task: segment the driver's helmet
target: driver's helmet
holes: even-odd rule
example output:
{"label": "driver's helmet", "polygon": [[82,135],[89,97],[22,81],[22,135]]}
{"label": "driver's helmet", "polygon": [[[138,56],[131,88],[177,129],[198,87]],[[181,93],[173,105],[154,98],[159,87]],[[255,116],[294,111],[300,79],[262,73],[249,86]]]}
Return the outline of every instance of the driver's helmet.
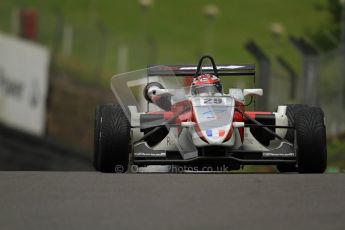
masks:
{"label": "driver's helmet", "polygon": [[217,96],[222,95],[222,86],[220,80],[217,76],[210,74],[205,74],[201,75],[198,75],[200,76],[194,78],[191,87],[191,93],[192,95],[209,96]]}

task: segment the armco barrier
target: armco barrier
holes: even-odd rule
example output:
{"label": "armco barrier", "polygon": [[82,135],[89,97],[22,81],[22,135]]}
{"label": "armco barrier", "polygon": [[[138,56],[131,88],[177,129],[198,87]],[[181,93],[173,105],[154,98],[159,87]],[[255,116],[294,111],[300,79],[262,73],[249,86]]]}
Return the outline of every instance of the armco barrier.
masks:
{"label": "armco barrier", "polygon": [[65,171],[89,170],[93,170],[92,168],[91,153],[87,154],[82,152],[60,144],[55,141],[48,138],[43,138],[31,135],[27,133],[10,128],[0,123],[0,170],[61,170]]}

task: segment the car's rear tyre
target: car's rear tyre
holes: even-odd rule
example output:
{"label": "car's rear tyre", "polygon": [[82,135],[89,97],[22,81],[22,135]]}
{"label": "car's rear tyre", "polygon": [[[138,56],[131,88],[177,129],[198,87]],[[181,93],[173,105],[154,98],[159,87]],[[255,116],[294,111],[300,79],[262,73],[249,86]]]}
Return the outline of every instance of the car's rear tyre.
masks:
{"label": "car's rear tyre", "polygon": [[[286,115],[288,119],[288,126],[293,127],[295,126],[295,117],[298,112],[307,108],[310,108],[306,105],[302,104],[288,104],[287,107],[286,111]],[[298,170],[296,164],[281,164],[277,165],[278,172],[297,172]],[[295,134],[293,129],[288,129],[286,134],[285,139],[292,143],[294,143],[294,138]]]}
{"label": "car's rear tyre", "polygon": [[126,172],[128,168],[129,157],[130,143],[130,125],[127,119],[120,106],[116,105],[104,105],[99,108],[98,112],[96,108],[95,135],[94,165],[96,170],[109,173],[112,172]]}
{"label": "car's rear tyre", "polygon": [[324,122],[324,113],[320,108],[314,107],[302,109],[295,114],[295,124],[297,144],[298,149],[297,152],[297,165],[298,172],[303,173],[323,173],[327,166],[327,153],[326,134],[326,130]]}

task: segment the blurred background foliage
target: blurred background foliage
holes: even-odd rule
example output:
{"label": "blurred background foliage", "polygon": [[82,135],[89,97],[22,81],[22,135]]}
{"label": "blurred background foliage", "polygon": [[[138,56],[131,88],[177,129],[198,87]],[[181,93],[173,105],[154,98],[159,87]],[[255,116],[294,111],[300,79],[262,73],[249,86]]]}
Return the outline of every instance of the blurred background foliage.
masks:
{"label": "blurred background foliage", "polygon": [[[296,65],[298,65],[298,55],[288,41],[288,35],[304,36],[311,33],[318,39],[319,35],[315,32],[322,25],[327,26],[332,17],[327,9],[326,1],[320,0],[283,1],[268,0],[256,1],[242,0],[228,1],[190,0],[186,1],[182,0],[171,1],[167,0],[156,0],[149,6],[144,6],[136,0],[122,1],[98,0],[78,0],[74,1],[64,0],[2,0],[0,4],[0,29],[9,32],[14,32],[11,26],[11,19],[15,11],[24,8],[32,8],[38,11],[39,22],[38,41],[51,47],[56,53],[57,57],[56,62],[75,74],[79,71],[82,78],[94,78],[96,73],[103,80],[108,83],[109,77],[118,72],[118,51],[121,46],[128,50],[128,64],[125,70],[144,68],[149,63],[194,63],[202,53],[212,53],[218,63],[253,63],[253,59],[243,47],[246,41],[251,38],[260,44],[264,50],[269,50],[271,55],[282,53]],[[73,30],[73,47],[69,55],[63,55],[63,30],[69,25]],[[210,4],[216,6],[218,10],[214,16],[207,16],[206,7]],[[274,25],[278,25],[279,38],[274,33]],[[101,74],[97,73],[99,63],[101,58]],[[324,7],[326,10],[316,10],[314,6]]]}

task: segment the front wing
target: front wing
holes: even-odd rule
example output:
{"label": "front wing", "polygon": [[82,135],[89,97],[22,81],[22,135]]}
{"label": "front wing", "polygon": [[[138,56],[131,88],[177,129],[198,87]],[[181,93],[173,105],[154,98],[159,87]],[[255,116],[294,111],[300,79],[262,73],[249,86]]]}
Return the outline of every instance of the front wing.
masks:
{"label": "front wing", "polygon": [[[274,165],[286,163],[291,164],[297,164],[297,144],[283,141],[281,143],[278,147],[264,151],[260,151],[240,149],[233,149],[222,146],[210,146],[201,148],[197,148],[197,153],[191,155],[195,157],[183,158],[181,154],[181,150],[177,151],[160,150],[156,150],[147,145],[145,141],[133,144],[133,150],[132,163],[139,166],[156,165],[184,165],[191,166],[210,165],[214,166],[233,165],[237,166],[240,165]],[[284,127],[276,126],[278,128],[282,128]]]}

